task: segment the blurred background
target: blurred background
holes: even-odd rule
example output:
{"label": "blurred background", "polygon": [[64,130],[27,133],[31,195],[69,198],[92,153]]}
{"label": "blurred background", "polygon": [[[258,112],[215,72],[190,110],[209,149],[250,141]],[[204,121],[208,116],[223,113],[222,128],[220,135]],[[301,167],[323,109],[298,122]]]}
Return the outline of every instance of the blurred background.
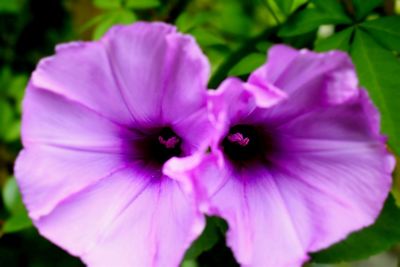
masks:
{"label": "blurred background", "polygon": [[[381,112],[383,130],[389,137],[389,147],[396,155],[400,155],[400,103],[400,1],[390,0],[200,0],[0,0],[0,207],[0,266],[44,266],[83,266],[81,262],[39,236],[28,217],[13,177],[13,163],[20,149],[21,102],[30,74],[40,59],[53,54],[56,44],[77,40],[97,40],[113,25],[133,23],[138,20],[154,21],[159,20],[175,24],[180,31],[194,35],[211,62],[212,72],[209,87],[214,89],[225,77],[233,75],[246,78],[249,73],[265,62],[267,49],[274,43],[285,43],[298,48],[307,48],[319,51],[338,49],[348,52],[352,56],[362,85],[368,88],[371,96]],[[312,256],[312,262],[305,265],[316,267],[370,267],[397,267],[400,255],[400,212],[399,205],[400,179],[396,170],[393,192],[376,224],[350,236],[347,240]],[[215,218],[209,218],[206,230],[187,253],[181,266],[187,267],[206,266],[238,266],[225,244],[224,233],[226,226],[224,222]]]}

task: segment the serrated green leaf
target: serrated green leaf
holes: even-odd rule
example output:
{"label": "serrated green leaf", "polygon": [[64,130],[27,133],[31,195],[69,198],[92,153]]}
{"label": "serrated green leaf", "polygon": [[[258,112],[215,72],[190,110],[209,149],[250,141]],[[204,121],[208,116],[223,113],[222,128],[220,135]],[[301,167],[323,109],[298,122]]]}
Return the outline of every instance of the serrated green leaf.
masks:
{"label": "serrated green leaf", "polygon": [[382,44],[389,49],[396,51],[400,51],[400,16],[392,16],[390,17],[384,17],[374,20],[365,22],[360,25],[363,28],[368,31],[370,35],[374,37],[378,42]]}
{"label": "serrated green leaf", "polygon": [[315,50],[319,52],[327,51],[331,50],[336,49],[348,52],[350,48],[350,40],[353,33],[354,28],[348,28],[344,30],[334,34],[331,36],[325,39],[318,40],[315,45]]}
{"label": "serrated green leaf", "polygon": [[278,33],[279,36],[284,37],[289,37],[298,35],[306,33],[316,29],[321,25],[328,24],[347,24],[352,22],[348,17],[335,14],[327,13],[315,8],[304,10],[298,13],[294,16],[285,24],[283,26]]}
{"label": "serrated green leaf", "polygon": [[238,76],[245,75],[250,73],[263,64],[266,60],[266,54],[257,53],[253,53],[248,55],[241,60],[234,66],[232,68],[229,72],[228,75],[233,76]]}
{"label": "serrated green leaf", "polygon": [[97,7],[103,9],[115,9],[121,7],[121,0],[93,0],[93,4]]}
{"label": "serrated green leaf", "polygon": [[148,9],[157,7],[161,4],[159,0],[127,0],[125,3],[125,4],[128,8],[137,9]]}
{"label": "serrated green leaf", "polygon": [[389,137],[389,144],[396,154],[400,156],[400,114],[399,110],[400,104],[400,92],[399,88],[400,80],[400,61],[389,51],[384,49],[378,44],[366,33],[361,30],[357,30],[355,36],[354,41],[351,47],[351,55],[356,67],[361,86],[366,87],[375,104],[377,105],[382,116],[382,129]]}
{"label": "serrated green leaf", "polygon": [[104,15],[101,21],[96,28],[93,34],[93,39],[98,39],[104,35],[112,26],[119,24],[129,24],[135,21],[136,21],[136,17],[134,13],[128,10],[116,10],[118,11],[114,11],[104,14]]}
{"label": "serrated green leaf", "polygon": [[207,217],[207,223],[205,228],[203,232],[199,238],[195,241],[194,241],[192,245],[187,251],[184,258],[186,260],[191,260],[197,258],[201,253],[209,250],[218,242],[222,235],[221,233],[220,224],[221,219],[214,217]]}
{"label": "serrated green leaf", "polygon": [[366,17],[372,10],[381,5],[383,5],[383,0],[352,0],[352,4],[353,3],[357,19],[360,20]]}
{"label": "serrated green leaf", "polygon": [[395,205],[393,197],[390,195],[386,201],[383,209],[377,220],[373,225],[351,234],[345,240],[312,255],[312,261],[320,263],[336,263],[346,261],[353,261],[363,259],[388,249],[392,246],[400,241],[400,229],[399,225],[400,219],[400,209]]}

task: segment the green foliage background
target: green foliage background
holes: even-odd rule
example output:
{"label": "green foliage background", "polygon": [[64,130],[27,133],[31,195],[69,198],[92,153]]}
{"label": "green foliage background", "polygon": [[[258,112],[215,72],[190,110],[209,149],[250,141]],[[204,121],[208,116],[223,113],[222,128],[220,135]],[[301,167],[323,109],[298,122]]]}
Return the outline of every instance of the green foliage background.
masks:
{"label": "green foliage background", "polygon": [[[267,49],[274,43],[285,43],[298,48],[307,48],[319,51],[339,49],[349,53],[353,60],[362,86],[366,87],[382,115],[382,129],[387,136],[390,149],[398,158],[400,151],[400,0],[390,0],[166,0],[0,0],[0,184],[1,188],[0,209],[0,266],[82,266],[82,263],[40,237],[30,222],[13,176],[13,163],[21,147],[20,132],[21,102],[28,79],[39,59],[52,54],[56,44],[79,39],[87,40],[98,39],[114,24],[128,24],[138,20],[160,20],[175,24],[180,31],[194,35],[211,62],[212,72],[209,87],[215,89],[225,77],[234,75],[243,78],[265,61]],[[391,258],[399,257],[400,229],[400,169],[393,174],[394,184],[393,189],[376,224],[351,235],[345,240],[323,251],[313,254],[309,266],[326,266],[321,264],[342,264],[339,266],[352,266],[348,262],[364,259],[384,251]],[[219,218],[208,218],[206,230],[187,253],[182,263],[183,267],[210,266],[238,266],[225,244],[224,234],[227,228],[226,223]],[[381,262],[374,265],[365,261],[362,266],[387,266]]]}

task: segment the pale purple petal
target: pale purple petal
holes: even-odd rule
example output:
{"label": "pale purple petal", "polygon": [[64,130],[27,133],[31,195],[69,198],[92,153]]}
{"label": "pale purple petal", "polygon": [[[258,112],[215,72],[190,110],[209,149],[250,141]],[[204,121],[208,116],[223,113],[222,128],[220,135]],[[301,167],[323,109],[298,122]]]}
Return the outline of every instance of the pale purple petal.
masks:
{"label": "pale purple petal", "polygon": [[[274,123],[285,123],[289,120],[305,113],[313,111],[317,108],[340,104],[358,97],[359,92],[358,87],[358,82],[354,68],[349,57],[343,52],[337,51],[333,51],[326,53],[317,53],[306,50],[297,51],[293,49],[281,45],[270,49],[268,54],[269,62],[262,66],[250,76],[248,83],[252,84],[259,87],[267,84],[271,84],[283,91],[288,95],[287,99],[278,105],[272,108],[264,110],[263,115],[260,111],[259,117],[261,121],[267,120]],[[276,61],[280,61],[279,57],[291,57],[284,65]],[[277,63],[282,68],[278,75],[274,68]]]}
{"label": "pale purple petal", "polygon": [[51,145],[67,149],[84,150],[117,153],[121,153],[124,148],[124,139],[133,140],[139,136],[134,132],[128,130],[124,127],[109,120],[98,113],[77,102],[71,100],[55,93],[29,85],[26,92],[23,104],[24,109],[22,130],[22,139],[24,146],[47,145]]}
{"label": "pale purple petal", "polygon": [[138,136],[133,132],[128,130],[117,124],[112,122],[101,115],[78,102],[73,101],[53,92],[37,88],[30,84],[27,89],[23,105],[24,109],[22,131],[22,141],[26,148],[20,155],[17,161],[15,171],[18,182],[23,193],[25,202],[30,212],[31,217],[36,218],[48,213],[60,201],[69,195],[95,182],[99,179],[126,164],[124,160],[124,154],[133,153],[133,148],[127,149],[127,140],[134,140]]}
{"label": "pale purple petal", "polygon": [[73,100],[82,103],[115,121],[125,124],[137,123],[144,125],[157,122],[170,123],[174,120],[178,120],[195,111],[205,104],[204,90],[207,83],[209,72],[209,63],[192,37],[178,33],[175,28],[167,24],[138,22],[130,26],[120,26],[114,27],[102,38],[101,42],[79,42],[59,46],[55,56],[42,60],[32,77],[32,82],[35,86],[55,92]]}
{"label": "pale purple petal", "polygon": [[219,132],[223,134],[228,129],[224,129],[224,125],[229,125],[240,124],[245,119],[254,114],[260,113],[260,107],[263,113],[265,108],[274,106],[286,99],[286,94],[272,85],[265,86],[262,88],[249,83],[244,83],[236,78],[227,78],[216,91],[209,91],[208,103],[211,120],[216,126]]}
{"label": "pale purple petal", "polygon": [[183,142],[182,147],[185,153],[185,155],[189,155],[197,151],[205,151],[208,147],[210,142],[212,130],[212,126],[208,116],[206,107],[204,107],[195,112],[183,119],[179,121],[172,124],[172,126],[177,134],[183,138]]}
{"label": "pale purple petal", "polygon": [[269,49],[268,54],[268,64],[260,67],[256,70],[252,72],[249,78],[249,82],[253,84],[258,85],[262,87],[265,85],[265,81],[269,81],[270,83],[275,84],[279,77],[283,75],[287,68],[298,55],[298,51],[288,46],[284,45],[275,45]]}
{"label": "pale purple petal", "polygon": [[109,58],[102,44],[98,42],[76,42],[58,46],[54,56],[41,60],[37,68],[32,75],[31,83],[36,87],[48,90],[80,103],[115,121],[125,124],[130,124],[133,120],[124,102],[123,96],[119,92],[119,87],[109,63]]}
{"label": "pale purple petal", "polygon": [[391,175],[394,165],[394,158],[387,153],[380,143],[366,142],[304,140],[292,140],[291,143],[298,145],[293,147],[289,157],[283,162],[279,160],[274,164],[275,168],[272,172],[278,186],[282,192],[282,196],[287,205],[288,213],[292,215],[292,220],[298,229],[298,235],[303,244],[306,251],[316,251],[326,247],[344,238],[351,232],[372,224],[378,215],[386,198],[391,186]]}
{"label": "pale purple petal", "polygon": [[229,181],[218,191],[214,195],[210,201],[210,206],[211,214],[221,216],[227,220],[229,227],[227,234],[227,244],[231,247],[238,262],[245,266],[285,266],[289,267],[300,266],[308,259],[304,246],[299,240],[297,231],[294,226],[291,220],[291,215],[286,209],[284,199],[282,199],[279,188],[269,173],[259,167],[253,167],[240,174],[236,173],[232,170],[229,170],[224,174],[229,176]]}
{"label": "pale purple petal", "polygon": [[122,26],[111,29],[102,40],[110,59],[111,66],[120,85],[121,92],[132,115],[141,122],[153,122],[170,123],[178,121],[202,107],[206,101],[204,93],[207,83],[209,72],[209,65],[206,58],[197,45],[192,37],[177,33],[174,27],[161,23],[136,23],[131,26]]}
{"label": "pale purple petal", "polygon": [[102,180],[97,184],[71,196],[64,201],[49,215],[41,218],[35,222],[44,236],[68,250],[70,253],[81,257],[85,263],[92,266],[178,266],[183,257],[184,252],[190,244],[201,232],[204,226],[204,218],[194,207],[184,195],[176,182],[168,179],[158,181],[151,177],[152,173],[133,171],[128,168],[120,171]]}
{"label": "pale purple petal", "polygon": [[28,209],[31,218],[36,219],[49,213],[58,203],[71,194],[83,189],[92,184],[97,182],[102,178],[111,174],[122,167],[124,167],[123,158],[117,154],[96,152],[76,149],[65,149],[53,146],[34,146],[23,150],[19,155],[15,165],[15,174],[21,191],[23,196],[24,202]]}

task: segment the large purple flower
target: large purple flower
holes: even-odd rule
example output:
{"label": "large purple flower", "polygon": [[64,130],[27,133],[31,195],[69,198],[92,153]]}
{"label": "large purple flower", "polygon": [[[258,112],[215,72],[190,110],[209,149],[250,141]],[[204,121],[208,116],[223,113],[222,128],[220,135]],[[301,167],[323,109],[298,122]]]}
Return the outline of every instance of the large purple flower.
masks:
{"label": "large purple flower", "polygon": [[349,233],[372,223],[378,214],[390,188],[394,159],[386,150],[383,137],[379,134],[379,114],[363,89],[359,89],[354,67],[346,54],[338,51],[319,54],[304,50],[298,51],[279,44],[270,50],[267,64],[253,72],[246,83],[234,78],[227,79],[217,91],[210,93],[209,107],[215,127],[210,155],[195,155],[188,159],[175,159],[164,167],[166,172],[176,175],[192,175],[193,184],[188,183],[187,188],[196,193],[200,209],[211,215],[217,215],[227,219],[229,226],[227,241],[238,261],[245,266],[289,267],[300,266],[309,258],[308,253],[322,249],[344,238]]}
{"label": "large purple flower", "polygon": [[22,137],[24,149],[19,156],[15,168],[17,180],[30,215],[41,234],[92,266],[177,266],[191,242],[200,234],[204,225],[204,218],[194,207],[176,180],[163,174],[162,167],[170,157],[184,157],[206,148],[209,126],[206,110],[206,88],[209,72],[209,64],[192,37],[177,33],[173,27],[160,23],[137,23],[131,26],[115,26],[99,42],[79,42],[58,46],[56,55],[41,61],[31,78],[24,101]]}

